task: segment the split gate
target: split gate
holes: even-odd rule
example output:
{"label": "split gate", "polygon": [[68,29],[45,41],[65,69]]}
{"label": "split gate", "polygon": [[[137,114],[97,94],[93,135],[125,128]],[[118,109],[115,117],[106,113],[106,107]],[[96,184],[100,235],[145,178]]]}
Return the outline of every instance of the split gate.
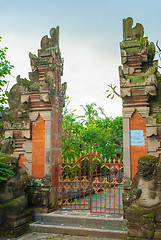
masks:
{"label": "split gate", "polygon": [[120,159],[115,160],[111,160],[103,159],[102,156],[98,156],[97,154],[90,153],[82,156],[77,160],[70,159],[72,160],[67,159],[65,163],[64,159],[61,163],[57,163],[57,180],[56,203],[56,208],[63,210],[90,210],[91,213],[123,214],[122,200],[123,184],[123,163]]}

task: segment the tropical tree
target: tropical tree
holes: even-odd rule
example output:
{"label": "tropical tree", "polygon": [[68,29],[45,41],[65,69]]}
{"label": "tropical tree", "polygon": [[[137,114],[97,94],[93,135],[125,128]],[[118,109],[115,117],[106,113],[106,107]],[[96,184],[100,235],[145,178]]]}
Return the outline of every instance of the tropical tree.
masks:
{"label": "tropical tree", "polygon": [[[11,70],[13,67],[10,62],[6,59],[6,52],[8,48],[6,47],[0,49],[0,119],[1,117],[0,125],[0,129],[2,132],[3,122],[3,117],[5,114],[7,109],[6,105],[8,102],[8,92],[6,88],[7,83],[6,76],[11,74]],[[0,182],[7,180],[7,178],[13,176],[14,173],[9,169],[9,165],[6,163],[2,163],[4,162],[0,161]],[[0,36],[0,43],[2,38]],[[1,132],[1,134],[1,139],[3,136]]]}
{"label": "tropical tree", "polygon": [[81,116],[83,121],[86,125],[93,123],[95,120],[100,118],[100,115],[105,116],[104,109],[100,107],[97,107],[96,103],[92,103],[90,104],[86,104],[85,106],[81,105],[80,105],[82,109],[84,114]]}
{"label": "tropical tree", "polygon": [[102,154],[104,158],[106,157],[107,159],[112,158],[121,157],[122,155],[122,117],[117,117],[116,119],[105,117],[106,118],[101,118],[96,120],[91,124],[90,124],[82,129],[81,134],[81,138],[84,143],[85,143],[85,147],[87,151],[91,149],[98,152],[98,154]]}
{"label": "tropical tree", "polygon": [[[0,49],[0,110],[2,113],[5,109],[5,104],[7,104],[8,100],[8,92],[6,88],[5,90],[5,87],[7,84],[6,76],[11,74],[11,70],[13,67],[10,62],[6,59],[6,52],[8,48],[6,47]],[[0,43],[2,38],[3,37],[0,37]]]}
{"label": "tropical tree", "polygon": [[[122,156],[122,117],[118,117],[114,119],[106,117],[102,108],[98,108],[96,104],[92,103],[93,104],[87,104],[80,107],[84,109],[84,116],[75,116],[75,110],[71,110],[69,111],[66,109],[63,119],[62,152],[64,159],[69,158],[69,159],[77,157],[78,158],[80,153],[82,153],[85,151],[93,150],[99,154],[103,154],[103,157],[109,158],[120,157]],[[68,107],[69,105],[69,98],[68,100]]]}

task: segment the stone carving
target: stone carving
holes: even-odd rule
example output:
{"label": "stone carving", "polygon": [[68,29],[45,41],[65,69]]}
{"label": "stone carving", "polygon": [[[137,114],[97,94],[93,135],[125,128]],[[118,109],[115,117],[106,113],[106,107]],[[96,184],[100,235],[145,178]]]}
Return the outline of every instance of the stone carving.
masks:
{"label": "stone carving", "polygon": [[134,229],[132,225],[138,225],[137,234],[137,239],[142,239],[138,237],[143,237],[149,239],[153,239],[155,231],[156,226],[161,220],[161,165],[156,157],[151,155],[147,155],[139,158],[138,163],[137,172],[135,176],[132,181],[132,182],[128,198],[126,194],[126,196],[129,200],[129,207],[125,211],[125,217],[129,223],[129,233],[134,237],[133,233]]}
{"label": "stone carving", "polygon": [[26,199],[24,191],[28,178],[27,172],[22,168],[18,167],[18,162],[16,158],[6,154],[1,154],[0,157],[0,161],[9,165],[11,170],[15,173],[13,177],[8,177],[8,180],[4,181],[0,183],[0,227],[2,227],[6,225],[8,220],[11,216],[17,216],[23,212],[26,207]]}
{"label": "stone carving", "polygon": [[144,33],[144,29],[142,25],[139,23],[137,23],[135,27],[132,28],[133,24],[133,19],[130,17],[126,18],[128,19],[123,19],[123,39],[130,38],[136,38],[140,39],[140,37],[143,37]]}
{"label": "stone carving", "polygon": [[46,35],[42,38],[41,43],[41,47],[42,49],[46,49],[47,50],[55,47],[55,48],[59,46],[59,27],[55,28],[53,28],[50,30],[50,34],[51,38],[47,38],[49,37]]}
{"label": "stone carving", "polygon": [[[44,189],[41,185],[35,186],[30,186],[31,182],[29,180],[26,190],[30,199],[29,200],[29,206],[30,204],[41,211],[48,212],[52,205],[51,202],[54,202],[55,194],[54,195],[55,188],[51,181],[55,181],[53,166],[51,167],[51,162],[56,164],[58,157],[61,158],[61,131],[62,111],[65,101],[66,83],[61,84],[61,77],[63,73],[63,63],[64,63],[59,47],[59,27],[50,29],[50,36],[45,35],[41,41],[41,47],[38,51],[37,55],[29,53],[30,61],[32,70],[29,74],[29,80],[25,78],[21,78],[19,74],[17,77],[17,82],[10,91],[9,96],[9,105],[8,116],[10,116],[10,121],[6,121],[4,124],[5,128],[5,138],[12,138],[16,144],[12,155],[17,158],[19,162],[19,165],[25,168],[28,174],[36,183],[43,178],[44,179]],[[38,153],[37,146],[41,146],[42,154]]]}
{"label": "stone carving", "polygon": [[[126,92],[125,88],[130,88],[131,91],[135,86],[135,94],[142,95],[149,95],[156,96],[157,81],[158,67],[158,61],[153,61],[155,54],[155,46],[153,42],[149,42],[147,37],[144,37],[144,30],[142,25],[138,23],[132,29],[133,22],[132,18],[128,17],[127,19],[123,19],[123,40],[120,44],[121,54],[121,60],[124,68],[119,67],[120,82],[122,98],[129,96]],[[143,86],[144,90],[140,88],[137,86]]]}

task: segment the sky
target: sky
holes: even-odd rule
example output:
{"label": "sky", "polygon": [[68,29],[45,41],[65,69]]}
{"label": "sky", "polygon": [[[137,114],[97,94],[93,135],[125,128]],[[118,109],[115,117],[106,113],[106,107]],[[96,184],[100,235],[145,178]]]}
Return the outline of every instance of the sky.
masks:
{"label": "sky", "polygon": [[104,108],[105,112],[108,117],[112,116],[114,118],[122,115],[122,100],[117,96],[113,99],[107,99],[107,93],[108,85],[112,84],[117,86],[116,90],[119,92],[119,80],[118,67],[121,65],[119,44],[122,40],[122,22],[123,18],[132,17],[134,21],[134,25],[140,22],[144,27],[144,35],[155,43],[158,39],[161,47],[161,16],[160,12],[161,8],[161,0],[155,0],[154,4],[152,0],[136,0],[134,1],[124,0],[47,0],[0,0],[0,7],[1,11],[0,18],[0,35],[2,39],[0,47],[8,46],[7,57],[14,66],[11,77],[7,78],[9,82],[9,90],[16,82],[16,76],[19,75],[24,78],[28,78],[28,74],[31,70],[30,64],[29,53],[37,54],[37,50],[40,48],[40,41],[44,35],[49,35],[50,28],[60,26],[60,48],[62,56],[64,59],[64,71],[62,79],[62,83],[67,81],[67,91],[66,95],[70,98],[70,107],[77,110],[76,114],[81,114],[80,106],[94,102],[100,107]]}

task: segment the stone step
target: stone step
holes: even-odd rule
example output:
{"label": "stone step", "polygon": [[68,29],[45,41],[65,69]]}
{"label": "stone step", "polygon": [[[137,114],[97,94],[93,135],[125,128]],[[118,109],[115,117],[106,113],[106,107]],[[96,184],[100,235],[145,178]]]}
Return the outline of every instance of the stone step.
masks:
{"label": "stone step", "polygon": [[35,221],[42,222],[42,223],[46,223],[65,224],[71,224],[88,225],[105,226],[115,227],[118,228],[125,229],[127,224],[126,220],[125,220],[121,218],[106,218],[102,217],[86,216],[75,216],[71,215],[53,214],[36,214],[35,217]]}
{"label": "stone step", "polygon": [[100,217],[88,216],[78,216],[58,214],[51,213],[49,214],[36,214],[35,217],[36,222],[32,223],[29,227],[31,231],[36,232],[52,233],[68,235],[84,236],[89,237],[87,236],[93,237],[113,239],[127,239],[127,225],[126,220],[119,218],[105,218],[101,216]]}

